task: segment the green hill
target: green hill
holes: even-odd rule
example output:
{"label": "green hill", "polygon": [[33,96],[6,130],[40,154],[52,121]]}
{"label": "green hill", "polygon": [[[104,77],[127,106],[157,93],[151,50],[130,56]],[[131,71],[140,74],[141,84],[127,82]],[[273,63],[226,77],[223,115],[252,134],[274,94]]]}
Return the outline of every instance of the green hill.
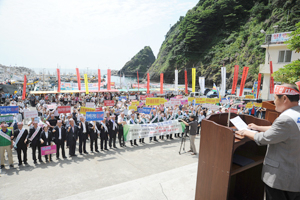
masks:
{"label": "green hill", "polygon": [[[265,35],[259,31],[263,28],[269,35],[274,32],[273,25],[278,25],[278,32],[295,31],[295,24],[300,21],[300,0],[255,0],[251,1],[239,0],[201,0],[195,7],[188,11],[185,17],[181,17],[177,23],[173,25],[166,35],[165,39],[161,46],[157,59],[149,69],[151,80],[159,81],[159,74],[164,72],[165,82],[173,83],[174,79],[174,70],[176,67],[179,71],[179,77],[183,77],[185,67],[188,71],[188,76],[191,77],[191,68],[194,66],[197,72],[197,76],[206,76],[206,84],[213,86],[213,82],[220,85],[221,79],[220,67],[226,66],[227,70],[227,86],[231,86],[232,82],[234,64],[240,65],[240,79],[242,75],[243,66],[249,66],[249,71],[246,83],[246,87],[252,87],[254,81],[257,77],[259,70],[259,65],[264,63],[265,55],[265,50],[259,46],[265,42]],[[179,79],[179,83],[183,85],[184,79]],[[191,84],[191,78],[189,78],[189,84]]]}
{"label": "green hill", "polygon": [[118,73],[119,74],[123,74],[123,73],[128,76],[136,76],[136,72],[139,71],[139,76],[142,78],[150,66],[154,63],[155,59],[155,57],[153,53],[151,48],[149,46],[145,46],[144,49],[140,50],[130,61],[128,61]]}

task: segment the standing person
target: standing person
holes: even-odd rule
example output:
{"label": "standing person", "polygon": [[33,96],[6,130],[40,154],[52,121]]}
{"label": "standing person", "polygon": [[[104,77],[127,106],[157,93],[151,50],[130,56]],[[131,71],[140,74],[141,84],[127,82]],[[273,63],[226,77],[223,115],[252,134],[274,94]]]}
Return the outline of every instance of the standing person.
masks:
{"label": "standing person", "polygon": [[[164,122],[165,121],[165,117],[163,112],[162,114],[161,112],[160,117],[158,122]],[[162,135],[159,136],[159,139],[163,140],[164,138],[163,132]],[[166,136],[167,138],[168,140],[168,135]]]}
{"label": "standing person", "polygon": [[53,130],[55,141],[54,139],[56,146],[56,157],[57,161],[59,158],[59,154],[60,148],[62,151],[62,157],[64,158],[68,158],[65,155],[65,148],[66,134],[66,130],[64,126],[62,126],[62,121],[60,120],[58,120],[56,125]]}
{"label": "standing person", "polygon": [[[23,128],[23,123],[21,122],[19,122],[17,123],[18,129],[14,131],[14,135],[15,141],[14,147],[16,148],[18,157],[19,166],[23,164],[21,163],[24,162],[25,165],[29,164],[27,162],[27,149],[28,143],[27,145],[28,130]],[[23,161],[22,160],[21,156],[21,152],[23,152]]]}
{"label": "standing person", "polygon": [[110,148],[114,147],[112,148],[117,148],[116,145],[116,136],[118,131],[118,127],[116,122],[115,119],[115,115],[112,115],[111,118],[108,123],[109,139],[109,146]]}
{"label": "standing person", "polygon": [[42,131],[42,130],[41,126],[38,126],[38,122],[36,121],[34,121],[32,126],[29,131],[28,139],[30,143],[32,150],[32,155],[34,162],[34,164],[37,164],[36,157],[36,150],[38,150],[38,156],[39,162],[42,162],[41,155],[40,135]]}
{"label": "standing person", "polygon": [[[171,109],[168,111],[167,120],[169,121],[170,120],[174,120],[174,115]],[[173,136],[171,132],[170,137],[170,139],[173,140]]]}
{"label": "standing person", "polygon": [[56,125],[57,124],[57,120],[54,115],[54,114],[49,115],[52,117],[46,121],[46,125],[47,123],[50,129],[51,132],[52,130]]}
{"label": "standing person", "polygon": [[[152,110],[152,114],[150,120],[150,124],[155,123],[159,122],[158,121],[158,115],[156,114],[156,110]],[[158,142],[158,139],[157,141],[156,136],[153,137],[154,141]],[[152,137],[149,138],[150,142],[152,141]]]}
{"label": "standing person", "polygon": [[197,134],[199,134],[200,133],[201,123],[204,118],[205,120],[205,118],[204,114],[202,110],[199,110],[198,113],[199,113],[198,116],[198,129]]}
{"label": "standing person", "polygon": [[98,130],[96,121],[90,121],[89,125],[90,143],[90,149],[92,153],[93,151],[93,146],[95,143],[95,151],[98,152],[99,152],[98,149],[98,144],[97,142],[98,138],[98,134],[100,134],[100,131]]}
{"label": "standing person", "polygon": [[86,141],[88,137],[89,133],[89,124],[86,120],[85,122],[84,116],[81,116],[80,119],[79,124],[78,128],[79,126],[79,152],[82,156],[83,153],[88,154],[88,152],[86,150]]}
{"label": "standing person", "polygon": [[126,147],[124,140],[123,129],[123,127],[126,123],[127,118],[125,116],[124,112],[121,112],[121,113],[118,118],[118,122],[117,122],[119,127],[118,128],[119,132],[118,133],[118,138],[120,146],[121,147]]}
{"label": "standing person", "polygon": [[109,134],[108,130],[107,126],[108,128],[108,123],[106,122],[106,118],[102,118],[104,119],[100,122],[100,127],[98,129],[100,128],[100,132],[101,146],[101,151],[106,150],[108,150],[107,147],[108,134]]}
{"label": "standing person", "polygon": [[299,169],[300,163],[300,128],[299,124],[300,120],[300,107],[298,104],[300,94],[298,88],[292,84],[285,84],[281,85],[276,85],[274,91],[274,99],[275,109],[277,112],[281,112],[280,116],[273,122],[272,126],[260,126],[253,124],[249,124],[247,127],[258,132],[253,132],[245,130],[235,132],[242,137],[246,136],[257,143],[259,145],[267,145],[266,155],[263,164],[262,175],[262,179],[265,184],[266,199],[269,200],[296,200],[300,199],[300,173]]}
{"label": "standing person", "polygon": [[[43,130],[41,134],[40,140],[41,146],[47,146],[51,145],[52,146],[53,139],[52,130],[51,132],[49,128],[46,124],[43,128]],[[48,157],[49,159],[49,161],[52,162],[52,156],[50,153],[49,155],[45,155],[45,161],[48,162]]]}
{"label": "standing person", "polygon": [[189,121],[191,122],[187,123],[186,121],[182,120],[181,120],[185,125],[190,127],[190,132],[189,136],[190,140],[190,150],[187,152],[192,152],[191,156],[192,155],[196,155],[197,153],[195,145],[195,136],[196,138],[198,124],[195,116],[194,115],[190,115],[192,116],[189,116]]}
{"label": "standing person", "polygon": [[[138,119],[139,124],[146,124],[147,123],[146,120],[144,113],[140,113],[142,114],[139,114],[139,121]],[[139,143],[145,143],[144,140],[144,138],[140,138],[139,141]]]}
{"label": "standing person", "polygon": [[[128,122],[128,124],[138,124],[137,120],[135,118],[135,114],[131,114],[131,118]],[[131,139],[130,141],[132,147],[134,145],[138,146],[136,139],[134,139],[134,144]]]}
{"label": "standing person", "polygon": [[2,124],[2,129],[0,129],[0,155],[1,165],[1,169],[4,168],[4,161],[5,151],[7,152],[10,168],[14,168],[13,165],[12,148],[12,141],[14,137],[13,138],[12,131],[6,127],[8,127],[8,125],[6,124]]}
{"label": "standing person", "polygon": [[69,146],[69,155],[70,157],[74,156],[78,156],[75,153],[76,146],[76,142],[78,139],[78,135],[79,129],[75,124],[73,119],[70,119],[69,121],[70,125],[67,129],[67,142]]}

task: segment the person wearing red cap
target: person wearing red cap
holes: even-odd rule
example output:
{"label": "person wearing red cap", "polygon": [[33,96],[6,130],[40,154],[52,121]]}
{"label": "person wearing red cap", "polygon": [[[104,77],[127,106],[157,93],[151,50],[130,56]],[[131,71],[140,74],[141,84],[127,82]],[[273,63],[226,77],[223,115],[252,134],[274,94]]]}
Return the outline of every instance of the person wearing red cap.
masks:
{"label": "person wearing red cap", "polygon": [[291,84],[285,84],[281,85],[276,85],[274,92],[274,102],[276,111],[281,112],[280,116],[273,122],[272,126],[260,126],[253,124],[249,124],[247,127],[257,132],[245,130],[236,131],[238,137],[243,137],[245,136],[253,140],[259,145],[267,145],[267,152],[263,163],[262,176],[263,182],[265,183],[266,199],[283,200],[294,199],[292,200],[300,199],[300,144],[300,106],[298,105],[300,92],[297,87]]}
{"label": "person wearing red cap", "polygon": [[6,124],[2,124],[2,126],[0,130],[0,155],[1,165],[1,169],[4,168],[4,157],[5,151],[7,152],[8,156],[8,157],[10,168],[13,168],[13,163],[12,150],[12,141],[13,137],[12,132],[10,129],[7,129],[8,125]]}
{"label": "person wearing red cap", "polygon": [[[28,130],[24,128],[23,127],[23,123],[21,122],[19,122],[17,123],[18,129],[14,131],[14,140],[15,138],[14,147],[16,148],[18,157],[19,165],[19,166],[23,164],[21,163],[24,162],[25,165],[27,165],[27,148],[28,144],[27,140],[28,134]],[[23,161],[22,161],[21,154],[22,151],[23,153]]]}

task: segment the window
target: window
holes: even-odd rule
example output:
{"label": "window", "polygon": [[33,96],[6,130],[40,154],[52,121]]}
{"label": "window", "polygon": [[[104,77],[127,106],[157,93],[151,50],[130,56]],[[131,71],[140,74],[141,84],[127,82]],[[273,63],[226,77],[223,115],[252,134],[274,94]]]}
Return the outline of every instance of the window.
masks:
{"label": "window", "polygon": [[282,62],[291,62],[292,51],[288,50],[283,50],[285,51],[279,51],[278,61],[279,63]]}

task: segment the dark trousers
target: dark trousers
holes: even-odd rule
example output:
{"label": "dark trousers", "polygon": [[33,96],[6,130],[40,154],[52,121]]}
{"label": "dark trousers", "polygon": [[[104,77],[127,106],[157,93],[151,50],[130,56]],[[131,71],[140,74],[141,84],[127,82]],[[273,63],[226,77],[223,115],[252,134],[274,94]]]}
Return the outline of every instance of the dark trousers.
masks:
{"label": "dark trousers", "polygon": [[156,136],[153,137],[149,137],[151,138],[149,139],[151,143],[152,139],[153,138],[155,142],[156,140],[157,142]]}
{"label": "dark trousers", "polygon": [[50,161],[52,161],[52,157],[50,153],[49,155],[45,155],[45,159],[47,162],[49,157]]}
{"label": "dark trousers", "polygon": [[91,139],[90,142],[90,148],[92,152],[93,150],[93,146],[95,143],[95,151],[98,151],[98,144],[97,143],[98,137]]}
{"label": "dark trousers", "polygon": [[[134,145],[137,145],[136,139],[134,139]],[[132,140],[131,139],[130,142],[132,146],[133,144]]]}
{"label": "dark trousers", "polygon": [[144,138],[140,138],[139,141],[140,143],[144,143]]}
{"label": "dark trousers", "polygon": [[104,149],[107,150],[107,138],[101,138],[101,150],[103,150],[103,145],[104,147]]}
{"label": "dark trousers", "polygon": [[75,155],[76,143],[77,142],[73,142],[75,143],[69,144],[69,155],[71,156]]}
{"label": "dark trousers", "polygon": [[22,151],[23,153],[23,161],[24,163],[27,162],[27,147],[25,146],[23,147],[18,147],[17,150],[18,160],[20,164],[22,163],[21,154]]}
{"label": "dark trousers", "polygon": [[119,143],[121,147],[125,145],[124,137],[123,132],[123,128],[122,128],[120,129],[119,130],[118,137]]}
{"label": "dark trousers", "polygon": [[38,159],[41,160],[41,146],[39,145],[34,145],[36,146],[32,146],[32,152],[33,160],[36,161],[36,151],[38,148]]}
{"label": "dark trousers", "polygon": [[56,144],[56,148],[57,152],[56,153],[56,157],[59,158],[59,153],[61,147],[62,150],[62,155],[63,159],[65,156],[64,141],[63,140],[58,140]]}
{"label": "dark trousers", "polygon": [[285,191],[269,187],[270,186],[265,185],[266,199],[267,200],[300,200],[300,192],[293,192]]}
{"label": "dark trousers", "polygon": [[84,134],[83,132],[83,134],[79,139],[79,153],[80,153],[84,152],[85,154],[86,150],[86,133]]}
{"label": "dark trousers", "polygon": [[113,145],[114,148],[116,148],[116,136],[117,135],[114,134],[110,135],[109,142],[110,149]]}

